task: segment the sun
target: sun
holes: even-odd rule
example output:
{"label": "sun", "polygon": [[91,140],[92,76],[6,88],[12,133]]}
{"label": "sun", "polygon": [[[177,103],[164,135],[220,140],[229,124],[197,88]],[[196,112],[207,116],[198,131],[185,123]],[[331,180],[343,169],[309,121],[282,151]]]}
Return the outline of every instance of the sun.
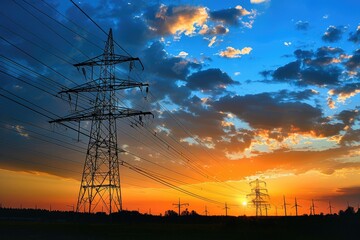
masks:
{"label": "sun", "polygon": [[243,201],[242,204],[243,206],[247,206],[247,201]]}

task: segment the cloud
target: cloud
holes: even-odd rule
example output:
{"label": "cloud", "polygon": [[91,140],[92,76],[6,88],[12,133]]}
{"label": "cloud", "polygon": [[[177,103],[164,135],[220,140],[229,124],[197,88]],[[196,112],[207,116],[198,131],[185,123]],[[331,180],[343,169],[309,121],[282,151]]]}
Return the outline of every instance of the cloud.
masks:
{"label": "cloud", "polygon": [[239,173],[235,169],[242,169],[241,176],[248,176],[257,173],[263,173],[270,170],[281,169],[289,173],[302,174],[314,170],[325,174],[330,175],[339,170],[346,169],[360,169],[360,163],[356,162],[341,162],[337,160],[348,156],[356,147],[339,147],[323,150],[314,151],[308,150],[292,150],[284,148],[268,153],[258,153],[257,155],[250,158],[243,158],[239,161],[231,161],[232,169],[234,169],[233,176],[229,173],[232,178],[239,179]]}
{"label": "cloud", "polygon": [[339,84],[339,78],[341,71],[339,68],[334,68],[336,67],[330,68],[322,68],[320,69],[312,68],[311,67],[301,71],[301,78],[299,82],[298,80],[298,84],[303,85],[315,85],[320,86],[335,85]]}
{"label": "cloud", "polygon": [[302,59],[307,59],[312,57],[315,54],[311,51],[298,49],[294,51],[294,54],[296,58],[300,59],[304,60]]}
{"label": "cloud", "polygon": [[270,0],[250,0],[250,3],[255,4],[262,4],[260,3],[270,2]]}
{"label": "cloud", "polygon": [[217,37],[215,36],[211,37],[213,38],[208,38],[204,37],[204,39],[209,41],[208,47],[212,47],[216,42],[220,42],[222,40],[217,40]]}
{"label": "cloud", "polygon": [[161,42],[157,41],[153,43],[148,48],[144,50],[143,60],[144,64],[147,68],[147,71],[151,73],[156,74],[161,77],[172,79],[181,80],[185,80],[189,73],[191,69],[200,69],[202,66],[198,63],[192,62],[181,57],[177,57],[169,56],[167,52],[165,51],[164,46]]}
{"label": "cloud", "polygon": [[229,31],[230,30],[222,25],[216,25],[215,27],[211,28],[208,27],[208,25],[204,24],[199,32],[199,34],[204,35],[224,35],[228,33]]}
{"label": "cloud", "polygon": [[300,21],[302,20],[298,21],[295,23],[295,25],[297,30],[306,31],[308,30],[310,25],[309,22],[305,21]]}
{"label": "cloud", "polygon": [[184,51],[181,51],[178,55],[178,57],[186,58],[188,55],[188,53]]}
{"label": "cloud", "polygon": [[233,97],[227,96],[221,98],[217,101],[213,102],[212,105],[217,111],[229,112],[236,115],[240,119],[248,123],[253,128],[268,129],[281,128],[289,130],[293,129],[297,129],[304,132],[312,130],[321,122],[322,114],[321,110],[319,108],[315,108],[305,103],[295,102],[283,102],[282,100],[273,98],[271,93],[261,93],[261,94],[238,96]]}
{"label": "cloud", "polygon": [[300,69],[300,61],[293,61],[295,62],[291,62],[283,66],[276,69],[273,73],[273,78],[277,80],[283,81],[284,80],[296,79],[299,77]]}
{"label": "cloud", "polygon": [[157,34],[163,36],[167,35],[182,34],[189,35],[194,34],[197,28],[201,28],[206,22],[208,18],[208,13],[206,7],[186,6],[167,6],[163,4],[162,5],[148,9],[144,16],[151,30]]}
{"label": "cloud", "polygon": [[356,50],[355,52],[349,59],[345,64],[348,70],[353,71],[360,67],[360,49]]}
{"label": "cloud", "polygon": [[291,46],[292,43],[290,42],[284,42],[284,45],[287,46]]}
{"label": "cloud", "polygon": [[346,84],[337,88],[331,89],[327,92],[330,96],[337,95],[337,102],[339,102],[344,103],[347,99],[356,95],[360,93],[360,83],[348,83],[350,84]]}
{"label": "cloud", "polygon": [[242,17],[250,14],[251,13],[239,5],[234,8],[224,9],[225,10],[212,11],[210,12],[210,16],[211,20],[223,23],[224,24],[232,25],[236,26],[239,25],[239,21]]}
{"label": "cloud", "polygon": [[337,27],[332,25],[328,27],[326,31],[322,37],[322,40],[326,42],[335,42],[341,39],[343,33],[344,27],[340,26]]}
{"label": "cloud", "polygon": [[340,85],[340,79],[343,74],[341,66],[339,65],[344,59],[343,50],[339,48],[325,47],[320,47],[315,53],[312,51],[297,49],[294,53],[297,60],[286,64],[283,66],[279,67],[273,71],[272,76],[274,81],[292,83],[301,86],[312,85],[319,86]]}
{"label": "cloud", "polygon": [[360,120],[360,111],[358,110],[342,110],[338,115],[337,113],[336,118],[342,121],[346,126],[350,126],[354,125],[356,120]]}
{"label": "cloud", "polygon": [[218,52],[221,57],[232,58],[240,58],[242,54],[243,55],[248,54],[252,51],[252,48],[250,47],[244,47],[244,48],[240,50],[241,49],[236,49],[232,47],[227,47],[226,50]]}
{"label": "cloud", "polygon": [[357,147],[360,142],[360,129],[355,129],[357,130],[349,129],[342,137],[340,141],[340,144],[347,145],[353,145],[351,144],[355,143],[355,147],[356,145]]}
{"label": "cloud", "polygon": [[213,69],[209,69],[201,71],[196,72],[191,75],[187,78],[187,84],[186,86],[192,90],[211,91],[215,91],[224,90],[229,85],[237,84],[239,83],[235,81],[230,78],[227,73],[221,71],[220,69],[216,68],[211,68]]}
{"label": "cloud", "polygon": [[340,48],[334,47],[325,46],[318,48],[316,52],[316,56],[319,57],[338,55],[344,53],[344,50]]}
{"label": "cloud", "polygon": [[[349,186],[347,187],[343,187],[335,189],[334,193],[320,197],[322,198],[319,198],[325,201],[330,201],[334,205],[336,204],[341,206],[345,206],[346,203],[350,204],[348,205],[355,208],[355,211],[357,211],[356,208],[358,205],[359,200],[360,202],[360,186]],[[335,208],[336,212],[343,210],[341,209]]]}
{"label": "cloud", "polygon": [[355,43],[360,43],[360,25],[359,25],[356,30],[355,32],[351,32],[349,35],[349,36],[348,40]]}

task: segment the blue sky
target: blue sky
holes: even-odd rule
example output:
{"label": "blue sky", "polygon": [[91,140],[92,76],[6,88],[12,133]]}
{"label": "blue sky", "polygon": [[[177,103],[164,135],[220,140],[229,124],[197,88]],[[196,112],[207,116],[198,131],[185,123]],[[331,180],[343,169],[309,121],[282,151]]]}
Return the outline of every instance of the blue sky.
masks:
{"label": "blue sky", "polygon": [[[360,22],[357,12],[360,6],[359,1],[287,1],[283,0],[249,1],[105,1],[79,1],[78,5],[105,30],[112,28],[115,40],[133,56],[140,57],[145,68],[143,72],[138,65],[130,77],[150,84],[150,95],[144,98],[146,92],[126,91],[119,96],[120,105],[152,111],[156,118],[146,120],[145,127],[136,125],[136,119],[119,121],[119,145],[126,150],[166,167],[194,176],[199,173],[189,172],[179,152],[185,151],[195,164],[223,181],[236,181],[246,193],[245,182],[258,177],[274,179],[275,189],[283,189],[276,180],[291,178],[306,182],[312,173],[332,177],[327,181],[321,182],[322,186],[339,183],[322,191],[318,198],[332,196],[341,199],[347,192],[351,195],[360,186],[360,177],[353,178],[353,170],[359,170],[360,118],[360,84],[358,71],[360,66]],[[65,88],[84,83],[84,75],[71,65],[101,54],[106,36],[69,1],[27,1],[2,1],[0,29],[1,63],[1,143],[0,168],[5,170],[39,172],[79,180],[87,141],[86,136],[77,141],[77,134],[73,130],[48,124],[49,119],[69,114],[70,99],[67,95],[59,99],[55,94]],[[129,154],[122,157],[127,161],[163,173],[167,172]],[[118,76],[127,74],[129,69],[125,66],[117,71]],[[142,178],[137,185],[153,186]],[[336,189],[345,189],[340,197]],[[124,169],[125,175],[134,176],[128,170]],[[347,181],[337,181],[341,174]],[[154,139],[153,132],[164,141]],[[116,47],[118,54],[125,54],[122,50]],[[37,112],[23,106],[34,108]],[[87,128],[89,123],[81,126]]]}

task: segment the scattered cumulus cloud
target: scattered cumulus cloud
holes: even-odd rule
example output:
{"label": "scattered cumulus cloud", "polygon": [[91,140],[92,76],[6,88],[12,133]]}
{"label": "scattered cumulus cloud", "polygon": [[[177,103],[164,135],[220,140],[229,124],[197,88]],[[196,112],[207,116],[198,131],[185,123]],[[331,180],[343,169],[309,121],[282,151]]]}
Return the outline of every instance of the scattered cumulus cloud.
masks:
{"label": "scattered cumulus cloud", "polygon": [[348,40],[357,44],[358,43],[360,43],[360,25],[358,25],[356,30],[355,32],[351,32],[349,37]]}
{"label": "scattered cumulus cloud", "polygon": [[227,47],[226,50],[220,51],[219,54],[221,57],[230,58],[239,58],[242,56],[240,55],[251,54],[249,53],[253,50],[252,49],[251,47],[245,47],[242,49],[236,49],[232,47]]}
{"label": "scattered cumulus cloud", "polygon": [[236,6],[237,7],[222,10],[214,11],[210,12],[210,16],[211,20],[225,24],[237,26],[235,25],[239,25],[239,20],[244,16],[252,14],[241,6],[240,5]]}
{"label": "scattered cumulus cloud", "polygon": [[309,22],[305,21],[300,21],[302,20],[298,21],[295,23],[295,25],[297,30],[305,31],[308,30],[310,25]]}
{"label": "scattered cumulus cloud", "polygon": [[204,24],[199,32],[199,34],[204,35],[224,35],[228,33],[229,31],[229,29],[222,25],[216,25],[215,27],[211,28],[209,28],[209,26],[205,24]]}
{"label": "scattered cumulus cloud", "polygon": [[326,31],[322,37],[322,40],[326,42],[330,42],[332,43],[337,41],[341,39],[343,34],[344,28],[343,26],[339,26],[337,27],[332,25],[328,27]]}
{"label": "scattered cumulus cloud", "polygon": [[211,47],[216,41],[216,36],[213,36],[209,41],[208,47]]}
{"label": "scattered cumulus cloud", "polygon": [[262,4],[260,3],[270,2],[270,0],[250,0],[250,3],[255,4]]}
{"label": "scattered cumulus cloud", "polygon": [[201,27],[207,22],[208,16],[207,8],[203,7],[189,6],[167,6],[163,4],[156,9],[151,9],[146,12],[145,17],[150,29],[151,30],[159,35],[181,34],[190,35],[196,32],[197,27]]}
{"label": "scattered cumulus cloud", "polygon": [[178,55],[178,57],[180,57],[184,58],[188,56],[188,53],[184,51],[181,51]]}

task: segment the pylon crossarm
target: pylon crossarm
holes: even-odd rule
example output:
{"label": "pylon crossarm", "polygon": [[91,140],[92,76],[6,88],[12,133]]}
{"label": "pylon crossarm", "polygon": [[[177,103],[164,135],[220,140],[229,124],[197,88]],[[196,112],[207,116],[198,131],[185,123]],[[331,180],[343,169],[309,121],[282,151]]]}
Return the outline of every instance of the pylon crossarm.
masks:
{"label": "pylon crossarm", "polygon": [[137,116],[154,115],[150,112],[145,112],[128,108],[119,108],[112,112],[98,113],[100,112],[96,109],[92,108],[86,112],[85,111],[78,113],[70,115],[66,117],[49,121],[49,123],[57,123],[64,122],[73,121],[77,122],[82,121],[101,120],[106,120],[110,118],[108,117],[118,118],[122,118],[134,116]]}
{"label": "pylon crossarm", "polygon": [[59,92],[59,94],[64,93],[70,93],[89,92],[110,91],[116,90],[120,90],[138,87],[145,87],[150,86],[146,83],[144,83],[123,79],[115,79],[115,82],[112,84],[104,83],[104,79],[97,79],[90,82],[79,85],[76,87],[67,89]]}
{"label": "pylon crossarm", "polygon": [[113,65],[125,62],[139,61],[140,63],[140,59],[136,57],[130,57],[116,54],[112,54],[110,59],[105,58],[105,55],[103,54],[100,55],[83,62],[72,65],[76,67],[87,66],[104,66]]}

